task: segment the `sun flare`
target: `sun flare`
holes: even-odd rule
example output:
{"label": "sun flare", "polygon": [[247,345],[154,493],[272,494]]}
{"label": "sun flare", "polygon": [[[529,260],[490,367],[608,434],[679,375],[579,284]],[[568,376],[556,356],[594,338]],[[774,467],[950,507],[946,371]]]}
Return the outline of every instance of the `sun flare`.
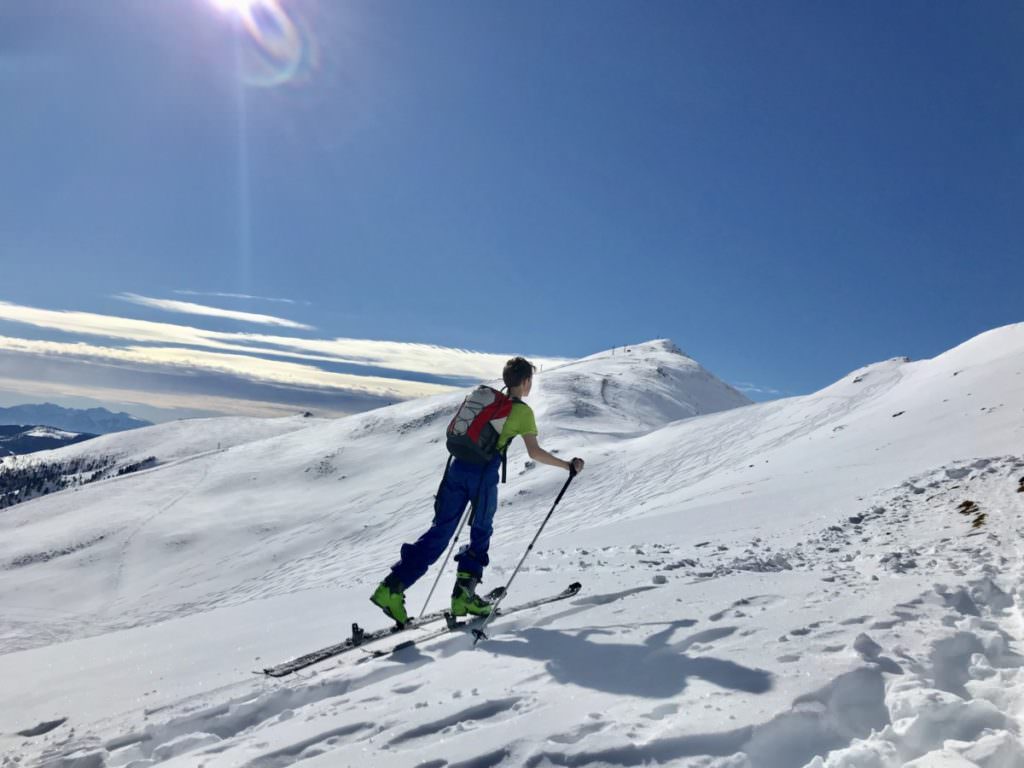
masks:
{"label": "sun flare", "polygon": [[212,4],[219,10],[225,12],[233,12],[241,14],[247,14],[253,6],[262,0],[211,0]]}
{"label": "sun flare", "polygon": [[301,80],[315,69],[317,62],[317,50],[308,27],[296,12],[285,9],[283,0],[208,0],[212,7],[230,17],[230,23],[240,42],[239,66],[243,81],[250,86],[271,87]]}

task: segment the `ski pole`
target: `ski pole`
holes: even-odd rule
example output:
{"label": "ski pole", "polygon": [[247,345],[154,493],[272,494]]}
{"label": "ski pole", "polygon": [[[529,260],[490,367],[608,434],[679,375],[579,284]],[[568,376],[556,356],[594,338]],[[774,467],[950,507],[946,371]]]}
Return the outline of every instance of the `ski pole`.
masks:
{"label": "ski pole", "polygon": [[434,593],[444,571],[444,564],[450,560],[453,551],[459,539],[462,530],[466,522],[470,515],[471,506],[467,506],[466,510],[463,514],[462,519],[446,556],[444,559],[429,593],[424,603],[423,608],[420,614],[422,616],[426,614],[427,607]]}
{"label": "ski pole", "polygon": [[[440,578],[444,571],[445,564],[451,559],[451,555],[459,539],[467,518],[471,526],[475,519],[475,514],[483,486],[484,475],[482,472],[475,497],[470,505],[468,517],[464,514],[451,545],[428,595],[420,615],[425,615],[427,608],[439,582]],[[439,497],[452,462],[453,457],[449,456],[444,475],[438,489],[438,497]]]}
{"label": "ski pole", "polygon": [[504,588],[502,593],[492,606],[491,612],[487,615],[479,628],[473,630],[474,640],[474,648],[481,639],[486,639],[485,628],[490,621],[497,613],[498,607],[507,594],[512,583],[535,544],[543,530],[576,474],[575,465],[571,463],[569,476],[539,528],[519,562]]}

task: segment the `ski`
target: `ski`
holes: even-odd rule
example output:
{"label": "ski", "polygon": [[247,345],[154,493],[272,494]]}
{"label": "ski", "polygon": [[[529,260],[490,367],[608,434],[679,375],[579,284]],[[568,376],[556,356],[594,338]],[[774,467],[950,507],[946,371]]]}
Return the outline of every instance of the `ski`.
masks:
{"label": "ski", "polygon": [[[405,631],[418,628],[446,618],[447,610],[438,610],[410,620],[403,625],[396,625],[378,630],[367,632],[356,623],[352,624],[352,635],[342,642],[296,657],[280,664],[262,669],[263,674],[272,677],[283,677],[325,660],[345,653],[373,642],[394,636]],[[504,588],[500,587],[485,595],[487,600],[495,600],[503,594]]]}
{"label": "ski", "polygon": [[[477,632],[476,628],[483,624],[484,617],[475,617],[466,621],[458,621],[449,612],[445,612],[446,626],[418,636],[399,643],[389,648],[369,650],[365,651],[371,658],[379,658],[390,655],[404,649],[441,637],[454,631],[467,630]],[[582,588],[581,582],[574,582],[560,593],[537,599],[506,608],[502,608],[495,614],[495,618],[500,618],[546,604],[570,598],[579,593]]]}

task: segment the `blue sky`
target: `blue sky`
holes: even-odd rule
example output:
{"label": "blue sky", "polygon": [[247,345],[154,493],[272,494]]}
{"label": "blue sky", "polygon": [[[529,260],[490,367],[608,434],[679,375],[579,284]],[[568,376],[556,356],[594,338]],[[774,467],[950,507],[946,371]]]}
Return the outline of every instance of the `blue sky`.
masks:
{"label": "blue sky", "polygon": [[[471,381],[512,353],[564,359],[650,338],[669,337],[713,372],[756,397],[812,392],[863,364],[898,355],[930,357],[990,327],[1024,320],[1024,7],[1018,2],[651,2],[584,0],[549,2],[250,0],[248,14],[221,7],[231,0],[11,0],[0,7],[0,263],[0,401],[82,398],[138,404],[144,392],[169,412],[229,412],[229,400],[319,406],[339,391],[357,408],[411,394],[337,376],[397,377],[442,386]],[[241,332],[271,337],[197,366],[179,351],[208,349],[192,334],[132,322],[197,329],[236,346]],[[231,355],[298,365],[268,373],[231,367]],[[311,360],[293,357],[336,337],[352,340]],[[354,348],[355,340],[381,340],[422,346]],[[83,312],[72,324],[49,312]],[[121,352],[76,351],[75,342]]]}

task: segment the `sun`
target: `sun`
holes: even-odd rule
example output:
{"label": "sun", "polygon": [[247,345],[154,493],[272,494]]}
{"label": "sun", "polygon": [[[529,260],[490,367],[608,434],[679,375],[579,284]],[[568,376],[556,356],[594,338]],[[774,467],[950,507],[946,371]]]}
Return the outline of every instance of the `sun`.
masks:
{"label": "sun", "polygon": [[301,18],[285,8],[286,0],[206,0],[209,6],[227,17],[237,42],[239,74],[247,85],[271,88],[310,74],[317,62],[315,43]]}
{"label": "sun", "polygon": [[217,9],[224,12],[232,12],[244,15],[248,14],[251,10],[253,6],[261,2],[261,0],[210,0]]}

